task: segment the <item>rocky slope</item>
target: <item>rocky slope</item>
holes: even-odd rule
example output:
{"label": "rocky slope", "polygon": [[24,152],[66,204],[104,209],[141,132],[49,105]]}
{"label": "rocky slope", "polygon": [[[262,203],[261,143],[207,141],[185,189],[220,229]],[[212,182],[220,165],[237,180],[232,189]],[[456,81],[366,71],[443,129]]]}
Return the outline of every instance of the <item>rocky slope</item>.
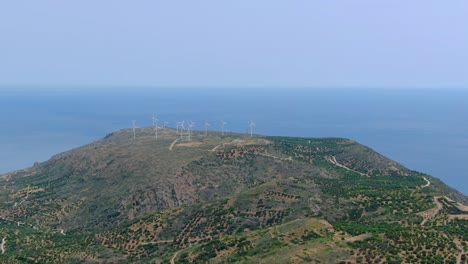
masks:
{"label": "rocky slope", "polygon": [[121,130],[88,145],[54,156],[48,161],[27,169],[0,176],[0,238],[6,238],[0,260],[11,263],[36,262],[121,262],[188,263],[193,262],[302,263],[334,261],[347,263],[418,263],[466,262],[468,235],[468,198],[445,185],[438,179],[409,170],[366,147],[348,139],[324,138],[249,137],[237,134],[221,136],[214,132],[205,137],[202,132],[194,132],[190,141],[172,129],[161,129],[157,140],[151,127],[137,130],[136,139],[131,130]]}

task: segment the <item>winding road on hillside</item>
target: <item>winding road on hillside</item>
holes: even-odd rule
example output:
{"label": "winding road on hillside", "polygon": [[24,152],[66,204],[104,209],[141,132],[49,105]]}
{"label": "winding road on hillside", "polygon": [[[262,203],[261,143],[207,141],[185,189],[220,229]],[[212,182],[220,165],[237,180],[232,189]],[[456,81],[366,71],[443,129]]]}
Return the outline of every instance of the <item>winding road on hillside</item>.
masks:
{"label": "winding road on hillside", "polygon": [[214,147],[211,151],[213,152],[217,150],[219,148],[223,146],[225,144],[220,144],[222,145],[218,145]]}
{"label": "winding road on hillside", "polygon": [[177,256],[181,251],[182,250],[180,250],[176,252],[173,256],[170,261],[171,264],[175,264],[175,259]]}
{"label": "winding road on hillside", "polygon": [[431,182],[425,177],[422,178],[427,182],[425,185],[421,186],[421,188],[425,188],[430,186]]}
{"label": "winding road on hillside", "polygon": [[169,149],[171,152],[175,144],[179,139],[178,137],[177,139],[175,139],[172,143],[169,148]]}
{"label": "winding road on hillside", "polygon": [[225,143],[215,146],[211,151],[213,152],[217,150],[218,148],[222,147],[227,144],[232,144],[241,142],[241,140],[240,139],[237,139],[233,140],[233,141],[229,143]]}
{"label": "winding road on hillside", "polygon": [[424,226],[427,222],[429,219],[433,218],[438,215],[438,214],[443,207],[443,206],[438,199],[442,197],[434,197],[434,201],[436,204],[436,208],[431,209],[425,212],[423,212],[421,216],[424,218],[422,222],[421,221],[421,226]]}
{"label": "winding road on hillside", "polygon": [[3,255],[5,252],[6,237],[7,239],[6,235],[2,240],[2,243],[0,245],[0,250]]}
{"label": "winding road on hillside", "polygon": [[345,169],[349,171],[351,171],[360,174],[362,176],[370,177],[369,175],[352,169],[342,164],[341,164],[337,161],[335,156],[330,156],[332,157],[327,157],[326,159],[333,164],[337,166]]}
{"label": "winding road on hillside", "polygon": [[[17,226],[24,225],[26,224],[18,221],[15,221],[4,217],[0,215],[0,220],[6,221],[12,223],[16,224]],[[36,229],[36,227],[30,224],[27,225],[34,229]]]}

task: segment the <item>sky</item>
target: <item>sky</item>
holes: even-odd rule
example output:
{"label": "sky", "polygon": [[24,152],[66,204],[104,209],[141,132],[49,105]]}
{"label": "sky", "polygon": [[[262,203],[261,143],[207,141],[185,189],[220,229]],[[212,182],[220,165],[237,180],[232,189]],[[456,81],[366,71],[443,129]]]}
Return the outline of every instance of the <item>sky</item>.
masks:
{"label": "sky", "polygon": [[0,1],[0,86],[173,86],[196,87],[445,87],[468,88],[468,0],[435,1],[431,0],[330,0],[324,1],[302,0],[287,1],[267,0],[242,0],[230,1],[208,0],[187,1],[175,0],[168,1],[150,0],[82,0],[78,1],[48,0],[34,1]]}

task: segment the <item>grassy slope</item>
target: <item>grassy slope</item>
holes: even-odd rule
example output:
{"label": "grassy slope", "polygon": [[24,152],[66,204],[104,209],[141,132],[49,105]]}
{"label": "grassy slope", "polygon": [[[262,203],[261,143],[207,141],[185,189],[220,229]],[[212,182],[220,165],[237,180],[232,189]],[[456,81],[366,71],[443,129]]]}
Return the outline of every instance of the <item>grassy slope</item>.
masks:
{"label": "grassy slope", "polygon": [[[122,261],[169,261],[173,257],[179,261],[248,262],[291,261],[295,263],[315,261],[322,262],[327,259],[357,261],[398,261],[414,262],[413,259],[438,260],[453,260],[460,250],[458,243],[468,242],[466,220],[448,220],[446,214],[465,214],[456,210],[454,203],[445,203],[442,211],[423,226],[421,213],[435,208],[434,197],[445,196],[466,204],[468,199],[434,178],[410,171],[363,146],[346,139],[317,139],[273,137],[252,139],[236,135],[203,138],[200,134],[191,142],[179,141],[169,150],[177,135],[167,129],[156,141],[148,128],[134,141],[130,130],[120,131],[92,144],[55,156],[49,161],[32,168],[4,176],[0,183],[6,187],[0,192],[1,214],[6,219],[27,223],[16,226],[8,222],[1,224],[0,234],[8,237],[6,245],[7,253],[1,256],[11,261],[20,261],[32,255],[51,262],[58,261],[67,262],[80,259]],[[429,178],[432,184],[426,188],[421,188],[426,182],[423,177]],[[59,233],[58,229],[65,229],[65,236]],[[432,251],[435,246],[446,251]],[[410,247],[404,240],[413,241]]]}

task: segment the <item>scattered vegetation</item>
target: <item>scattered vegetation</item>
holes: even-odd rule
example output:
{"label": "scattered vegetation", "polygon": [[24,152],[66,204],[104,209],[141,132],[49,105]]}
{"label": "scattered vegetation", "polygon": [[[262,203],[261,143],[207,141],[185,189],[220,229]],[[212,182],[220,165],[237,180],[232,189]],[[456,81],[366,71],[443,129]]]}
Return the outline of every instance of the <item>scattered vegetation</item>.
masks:
{"label": "scattered vegetation", "polygon": [[[410,170],[351,140],[334,138],[319,139],[274,137],[253,138],[230,134],[225,137],[194,135],[191,143],[176,139],[175,133],[167,128],[156,141],[149,130],[134,141],[129,130],[119,131],[89,145],[55,156],[49,161],[25,170],[1,176],[0,184],[0,239],[5,238],[0,261],[7,263],[124,263],[169,262],[184,263],[315,263],[455,263],[466,260],[468,249],[468,225],[467,198],[436,179]],[[431,180],[430,186],[422,187],[427,183],[424,178]]]}

